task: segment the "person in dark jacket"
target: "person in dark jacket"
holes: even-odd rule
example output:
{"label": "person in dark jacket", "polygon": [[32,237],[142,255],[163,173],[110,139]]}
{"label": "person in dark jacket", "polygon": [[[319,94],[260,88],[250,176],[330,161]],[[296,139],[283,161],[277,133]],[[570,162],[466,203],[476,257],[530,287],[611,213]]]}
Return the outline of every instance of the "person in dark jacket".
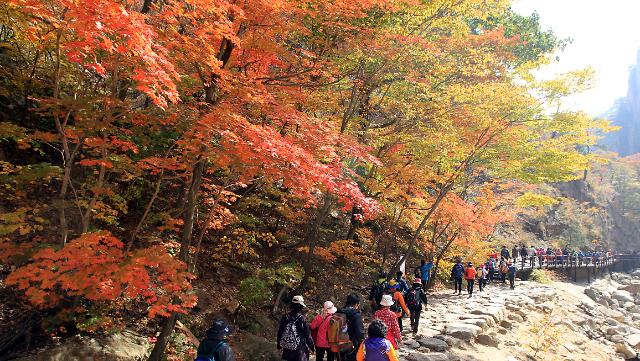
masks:
{"label": "person in dark jacket", "polygon": [[407,292],[409,290],[409,286],[407,282],[404,278],[403,275],[404,275],[402,271],[397,271],[396,274],[396,281],[398,286],[398,290],[403,294]]}
{"label": "person in dark jacket", "polygon": [[365,338],[365,333],[364,326],[360,309],[360,305],[361,301],[359,296],[355,294],[351,294],[347,296],[345,307],[338,310],[338,313],[342,313],[346,315],[347,321],[347,325],[349,337],[354,347],[353,351],[349,352],[350,353],[340,355],[339,360],[350,361],[356,361],[356,354],[361,344]]}
{"label": "person in dark jacket", "polygon": [[[279,325],[279,329],[277,335],[277,348],[283,351],[282,360],[291,361],[308,361],[310,352],[315,352],[315,347],[312,338],[310,329],[305,316],[304,311],[306,307],[302,296],[294,296],[292,301],[290,313],[282,317]],[[299,338],[297,345],[290,346],[292,337],[290,337],[292,333],[296,333]],[[293,332],[286,331],[292,328],[296,330]]]}
{"label": "person in dark jacket", "polygon": [[423,302],[426,306],[427,302],[427,296],[425,292],[422,287],[422,281],[420,278],[416,278],[413,284],[411,289],[407,293],[406,300],[408,309],[409,307],[410,315],[411,329],[414,334],[418,332],[419,321],[423,307]]}
{"label": "person in dark jacket", "polygon": [[508,265],[508,274],[510,286],[511,290],[515,288],[515,280],[517,269],[515,265],[511,262],[509,262]]}
{"label": "person in dark jacket", "polygon": [[452,267],[451,274],[451,279],[454,283],[454,285],[455,289],[453,294],[458,293],[458,295],[461,295],[462,287],[462,281],[465,270],[464,266],[462,265],[460,257],[456,259],[456,264]]}
{"label": "person in dark jacket", "polygon": [[196,361],[201,360],[207,360],[214,359],[217,361],[233,361],[235,360],[233,352],[228,342],[228,337],[231,335],[232,331],[231,327],[223,320],[215,320],[211,328],[207,330],[205,338],[198,347]]}
{"label": "person in dark jacket", "polygon": [[372,286],[370,290],[369,297],[370,304],[374,312],[379,308],[379,304],[384,294],[387,287],[387,278],[386,280],[387,275],[384,271],[380,271],[378,277]]}
{"label": "person in dark jacket", "polygon": [[503,244],[501,251],[500,256],[501,254],[502,260],[503,258],[506,262],[510,257],[510,255],[508,249]]}

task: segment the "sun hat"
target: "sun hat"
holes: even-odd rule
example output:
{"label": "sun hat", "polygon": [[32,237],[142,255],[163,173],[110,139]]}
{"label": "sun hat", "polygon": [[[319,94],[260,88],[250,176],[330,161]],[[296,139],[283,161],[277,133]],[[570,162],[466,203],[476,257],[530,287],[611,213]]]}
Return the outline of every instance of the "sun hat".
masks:
{"label": "sun hat", "polygon": [[421,284],[422,282],[422,280],[420,278],[416,277],[413,283],[416,284]]}
{"label": "sun hat", "polygon": [[381,306],[391,306],[395,303],[394,302],[391,295],[383,295],[382,299],[380,303]]}
{"label": "sun hat", "polygon": [[233,333],[233,329],[223,320],[217,319],[219,320],[215,320],[212,326],[206,333],[208,337],[215,339],[222,339],[228,336]]}
{"label": "sun hat", "polygon": [[467,266],[472,266],[473,265],[472,262],[468,262]]}
{"label": "sun hat", "polygon": [[325,301],[323,305],[324,310],[326,310],[328,314],[335,314],[337,311],[337,309],[331,301]]}
{"label": "sun hat", "polygon": [[297,295],[298,296],[294,296],[292,300],[292,303],[297,304],[299,304],[303,306],[303,307],[307,307],[304,302],[304,300],[303,296]]}

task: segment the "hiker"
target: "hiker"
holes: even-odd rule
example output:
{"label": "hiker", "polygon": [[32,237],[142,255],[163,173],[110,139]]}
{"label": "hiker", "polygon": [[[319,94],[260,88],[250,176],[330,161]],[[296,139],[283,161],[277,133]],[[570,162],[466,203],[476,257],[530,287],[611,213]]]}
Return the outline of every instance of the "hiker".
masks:
{"label": "hiker", "polygon": [[403,329],[402,319],[406,315],[407,317],[410,313],[409,309],[407,308],[403,294],[400,290],[400,284],[394,284],[391,289],[392,293],[391,294],[394,301],[394,306],[391,307],[392,311],[396,314],[398,324],[401,332]]}
{"label": "hiker", "polygon": [[478,283],[479,291],[482,292],[484,287],[485,287],[488,273],[485,264],[483,264],[478,268],[477,272],[478,278]]}
{"label": "hiker", "polygon": [[322,311],[313,320],[310,326],[314,343],[316,350],[316,361],[322,361],[326,352],[327,355],[327,361],[334,361],[334,355],[330,348],[327,337],[327,332],[331,318],[337,311],[337,309],[331,301],[326,301],[323,305]]}
{"label": "hiker", "polygon": [[458,295],[461,295],[462,287],[462,279],[465,271],[460,258],[456,258],[456,264],[452,267],[450,279],[454,282],[454,294],[458,293]]}
{"label": "hiker", "polygon": [[514,245],[512,249],[511,257],[512,257],[515,263],[518,257],[518,253],[519,254],[517,245]]}
{"label": "hiker", "polygon": [[368,335],[367,339],[362,344],[358,350],[356,358],[357,361],[397,361],[399,360],[392,345],[385,337],[387,333],[387,328],[383,321],[379,320],[373,320],[369,326],[367,331]]}
{"label": "hiker", "polygon": [[375,312],[374,317],[376,319],[382,320],[386,325],[388,330],[386,335],[387,341],[388,339],[396,350],[397,350],[400,343],[402,343],[402,338],[400,329],[397,320],[396,314],[392,311],[391,311],[390,307],[394,305],[394,302],[391,295],[384,295],[382,299],[380,304],[381,308]]}
{"label": "hiker", "polygon": [[494,276],[496,264],[496,258],[490,258],[486,263],[487,275],[488,277],[486,281],[490,283],[492,283],[494,279]]}
{"label": "hiker", "polygon": [[405,301],[410,312],[410,320],[411,328],[414,334],[418,332],[419,321],[421,313],[423,308],[422,303],[427,304],[427,296],[425,292],[422,287],[422,281],[420,278],[416,278],[413,283],[412,287],[409,291],[405,296]]}
{"label": "hiker", "polygon": [[404,279],[402,271],[397,271],[396,274],[396,283],[397,281],[399,291],[403,294],[407,292],[409,290],[409,286],[406,280]]}
{"label": "hiker", "polygon": [[499,270],[501,278],[501,280],[503,284],[506,283],[506,278],[508,271],[507,261],[503,260],[500,263]]}
{"label": "hiker", "polygon": [[515,280],[517,269],[515,265],[511,262],[509,262],[508,267],[508,274],[510,286],[511,290],[515,288]]}
{"label": "hiker", "polygon": [[377,310],[379,306],[378,306],[381,300],[387,286],[387,282],[386,275],[383,271],[380,271],[377,279],[372,286],[369,295],[369,300],[373,311]]}
{"label": "hiker", "polygon": [[530,267],[533,268],[534,268],[535,264],[535,260],[537,257],[537,251],[535,247],[531,246],[531,248],[530,246],[528,252],[530,259]]}
{"label": "hiker", "polygon": [[430,278],[430,274],[431,270],[433,267],[433,262],[429,261],[429,263],[426,259],[422,259],[424,260],[421,260],[421,265],[419,268],[419,274],[420,275],[416,274],[416,277],[420,278],[422,282],[422,286],[425,291],[427,289]]}
{"label": "hiker", "polygon": [[360,309],[360,303],[361,301],[359,296],[355,294],[351,294],[347,296],[345,307],[339,309],[337,313],[333,316],[334,318],[343,314],[345,315],[347,328],[348,337],[353,347],[351,350],[340,352],[338,356],[338,360],[349,361],[356,361],[356,352],[359,348],[360,344],[363,342],[365,337],[364,332],[364,326]]}
{"label": "hiker", "polygon": [[502,259],[506,261],[506,260],[510,258],[510,254],[505,245],[503,245],[500,254]]}
{"label": "hiker", "polygon": [[477,273],[473,266],[472,262],[468,262],[467,267],[464,272],[464,276],[466,281],[467,281],[467,291],[470,299],[472,296],[473,291],[474,283]]}
{"label": "hiker", "polygon": [[528,256],[529,256],[528,251],[524,244],[522,244],[520,250],[520,255],[522,264],[522,268],[524,268],[526,260],[527,260]]}
{"label": "hiker", "polygon": [[291,312],[281,318],[277,335],[277,348],[282,351],[282,360],[291,361],[308,361],[310,352],[314,352],[315,349],[310,330],[304,312],[306,306],[302,296],[297,295],[293,297],[291,305]]}
{"label": "hiker", "polygon": [[233,361],[235,360],[233,352],[228,342],[228,338],[231,334],[233,332],[230,326],[223,320],[215,320],[211,328],[207,330],[205,339],[199,344],[197,351],[197,356],[195,361]]}

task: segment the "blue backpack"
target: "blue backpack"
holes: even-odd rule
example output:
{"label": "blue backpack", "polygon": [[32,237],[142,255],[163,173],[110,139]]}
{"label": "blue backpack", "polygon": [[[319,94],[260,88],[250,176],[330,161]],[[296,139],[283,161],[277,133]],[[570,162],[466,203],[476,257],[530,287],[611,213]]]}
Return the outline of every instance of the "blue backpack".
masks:
{"label": "blue backpack", "polygon": [[195,360],[193,361],[216,361],[215,356],[215,355],[219,350],[225,343],[224,341],[220,341],[216,346],[210,355],[202,356],[197,356]]}

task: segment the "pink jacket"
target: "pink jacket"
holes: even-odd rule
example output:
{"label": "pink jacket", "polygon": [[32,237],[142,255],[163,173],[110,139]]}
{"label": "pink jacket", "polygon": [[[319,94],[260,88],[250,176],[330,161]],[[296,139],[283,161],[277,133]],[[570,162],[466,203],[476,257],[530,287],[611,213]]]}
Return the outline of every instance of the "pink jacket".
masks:
{"label": "pink jacket", "polygon": [[327,337],[327,332],[331,315],[323,316],[322,314],[318,314],[313,320],[310,326],[311,330],[317,330],[317,336],[314,340],[316,347],[329,348]]}

